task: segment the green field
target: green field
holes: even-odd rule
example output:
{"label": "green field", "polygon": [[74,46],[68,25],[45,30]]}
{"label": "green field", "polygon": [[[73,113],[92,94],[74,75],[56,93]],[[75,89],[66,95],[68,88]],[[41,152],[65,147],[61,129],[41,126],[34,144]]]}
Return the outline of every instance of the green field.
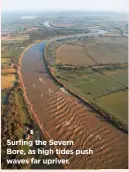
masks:
{"label": "green field", "polygon": [[[128,95],[126,87],[122,84],[105,75],[93,70],[92,68],[78,68],[80,69],[67,68],[66,66],[63,68],[57,68],[57,72],[56,75],[68,88],[72,90],[77,94],[81,96],[86,100],[91,101],[89,102],[94,103],[107,112],[117,117],[122,121],[126,123],[127,123],[128,111]],[[114,73],[110,70],[110,75],[125,84],[127,84],[127,71],[122,72],[122,70],[119,70],[119,72]]]}
{"label": "green field", "polygon": [[28,109],[26,105],[25,101],[23,97],[23,93],[20,91],[15,91],[15,98],[17,103],[18,113],[20,114],[20,118],[23,123],[25,123],[29,118],[29,114]]}
{"label": "green field", "polygon": [[122,70],[124,71],[119,71],[116,73],[112,73],[111,76],[125,84],[128,85],[128,70]]}
{"label": "green field", "polygon": [[118,92],[102,97],[96,100],[99,105],[100,103],[100,105],[114,114],[118,115],[120,119],[121,119],[126,123],[128,123],[128,92],[126,91],[121,91],[119,92]]}
{"label": "green field", "polygon": [[78,90],[84,94],[89,94],[91,98],[96,98],[96,97],[111,93],[112,92],[123,89],[124,87],[123,85],[104,75],[92,70],[91,68],[86,68],[88,69],[80,69],[75,71],[61,70],[59,73],[59,74],[61,77],[62,81],[66,83],[66,84],[70,84],[70,85]]}
{"label": "green field", "polygon": [[117,63],[127,63],[128,61],[128,54],[127,49],[118,44],[92,44],[94,45],[88,46],[87,51],[88,54],[99,64]]}
{"label": "green field", "polygon": [[20,49],[22,50],[16,49],[15,48],[10,50],[6,50],[2,53],[2,57],[14,57],[19,56],[19,54],[24,50]]}
{"label": "green field", "polygon": [[9,57],[10,58],[6,57],[8,58],[1,58],[1,63],[4,64],[10,64],[11,62],[11,58]]}

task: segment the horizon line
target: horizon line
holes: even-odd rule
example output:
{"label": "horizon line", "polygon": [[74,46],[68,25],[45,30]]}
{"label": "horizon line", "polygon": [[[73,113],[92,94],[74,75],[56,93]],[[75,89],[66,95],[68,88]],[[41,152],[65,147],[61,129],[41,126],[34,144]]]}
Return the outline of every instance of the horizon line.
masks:
{"label": "horizon line", "polygon": [[98,12],[113,13],[121,13],[126,14],[124,13],[128,14],[129,12],[129,11],[113,11],[111,10],[112,11],[108,10],[92,10],[78,9],[70,9],[66,10],[68,9],[64,9],[58,10],[60,9],[53,10],[55,9],[51,10],[53,9],[41,10],[33,10],[19,9],[10,10],[12,9],[8,10],[1,10],[1,12],[95,12],[93,13],[97,12],[98,14]]}

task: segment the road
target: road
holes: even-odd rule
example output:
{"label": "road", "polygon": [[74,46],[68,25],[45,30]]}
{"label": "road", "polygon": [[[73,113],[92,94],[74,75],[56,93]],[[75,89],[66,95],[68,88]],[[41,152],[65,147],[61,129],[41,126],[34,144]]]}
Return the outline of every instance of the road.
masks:
{"label": "road", "polygon": [[74,145],[69,147],[62,147],[60,148],[73,149],[93,149],[94,153],[93,155],[75,155],[75,153],[71,155],[62,155],[63,158],[69,159],[70,162],[69,167],[71,169],[83,169],[87,168],[91,169],[108,168],[127,168],[127,160],[128,154],[127,150],[128,146],[128,135],[117,129],[97,114],[77,100],[66,93],[63,93],[60,88],[53,80],[48,73],[43,60],[44,47],[46,42],[44,42],[34,45],[27,50],[24,54],[22,61],[22,65],[21,72],[24,84],[26,88],[26,92],[29,100],[33,106],[35,111],[37,114],[40,121],[53,139],[56,140],[69,140],[74,141]]}

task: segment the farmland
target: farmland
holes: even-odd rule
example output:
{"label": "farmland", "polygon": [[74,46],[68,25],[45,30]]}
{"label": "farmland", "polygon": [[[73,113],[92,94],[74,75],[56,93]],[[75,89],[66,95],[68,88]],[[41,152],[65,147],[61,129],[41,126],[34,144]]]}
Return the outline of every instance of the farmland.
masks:
{"label": "farmland", "polygon": [[23,35],[19,36],[21,35],[18,35],[14,36],[10,36],[2,37],[2,41],[5,42],[18,42],[25,41],[29,39],[29,35],[27,35],[21,36]]}
{"label": "farmland", "polygon": [[60,49],[59,50],[57,54],[59,56],[60,60],[61,63],[64,64],[82,65],[90,65],[94,64],[92,60],[86,55],[84,51],[84,47],[83,47],[76,45],[66,45],[64,46]]}
{"label": "farmland", "polygon": [[[127,85],[128,81],[127,76],[127,70],[128,66],[127,63],[128,59],[127,52],[127,38],[123,37],[117,37],[101,36],[98,38],[90,38],[86,37],[77,39],[72,39],[68,42],[63,44],[62,42],[61,46],[56,48],[56,55],[55,59],[59,59],[58,60],[58,64],[56,60],[55,61],[55,75],[61,82],[67,86],[67,88],[73,91],[78,95],[82,97],[90,102],[95,104],[107,112],[118,118],[123,122],[127,124],[127,115],[128,117],[127,109],[128,105],[127,104]],[[122,98],[120,102],[117,97],[121,95]],[[55,45],[51,48],[52,52],[55,46]]]}
{"label": "farmland", "polygon": [[90,46],[87,48],[87,52],[90,56],[94,57],[93,58],[97,63],[98,64],[116,63],[123,63],[127,62],[128,58],[127,60],[127,50],[123,47],[120,46],[122,45],[106,44],[97,44],[95,45]]}
{"label": "farmland", "polygon": [[13,46],[10,50],[10,48],[2,53],[2,57],[3,61],[2,59],[3,63],[5,58],[9,58],[9,57],[13,59],[16,63],[18,62],[18,58],[20,54],[23,50],[24,49],[16,48],[16,46]]}
{"label": "farmland", "polygon": [[120,120],[124,119],[123,120],[127,125],[128,123],[128,108],[127,104],[128,100],[128,92],[126,91],[119,91],[119,92],[108,95],[97,99],[97,103],[98,103],[105,108],[106,108],[117,116],[117,115],[122,119]]}
{"label": "farmland", "polygon": [[[83,94],[87,94],[89,92],[90,95],[94,98],[104,95],[116,90],[120,90],[120,89],[124,88],[122,84],[120,84],[117,82],[101,74],[96,72],[91,68],[85,68],[87,69],[70,70],[66,70],[60,69],[62,70],[57,70],[57,72],[61,78],[63,80],[67,83],[68,82],[77,89],[81,91]],[[76,77],[76,81],[75,79]]]}
{"label": "farmland", "polygon": [[1,61],[2,64],[7,64],[11,63],[11,58],[2,58]]}
{"label": "farmland", "polygon": [[4,76],[2,74],[1,81],[2,85],[2,89],[7,89],[12,87],[13,86],[16,79],[16,76],[12,74],[8,74],[10,75]]}
{"label": "farmland", "polygon": [[114,72],[109,73],[111,72],[105,72],[109,75],[110,75],[116,79],[127,85],[128,85],[128,70],[118,70],[117,72],[117,70]]}
{"label": "farmland", "polygon": [[[64,67],[57,67],[56,70],[56,74],[55,72],[56,77],[62,81],[68,88],[73,90],[74,92],[90,102],[99,105],[99,106],[115,116],[118,116],[123,122],[127,123],[127,119],[128,113],[127,108],[128,110],[127,92],[127,88],[125,84],[123,82],[127,83],[127,72],[123,79],[122,76],[118,75],[119,77],[113,77],[118,79],[116,80],[114,79],[109,77],[103,73],[100,73],[96,71],[90,67],[78,68],[66,67],[62,66]],[[121,96],[121,99],[118,99],[119,96]],[[119,83],[119,79],[120,77],[120,82]],[[122,94],[119,93],[123,92],[122,93]],[[119,108],[116,107],[119,106]],[[98,101],[101,100],[103,101]],[[106,105],[107,102],[107,107]]]}
{"label": "farmland", "polygon": [[[18,63],[21,52],[25,49],[24,48],[31,42],[27,40],[30,37],[26,36],[22,36],[18,34],[13,34],[15,35],[12,35],[8,38],[6,35],[6,39],[3,39],[2,42],[1,63],[1,71],[2,77],[1,75],[2,89],[2,99],[6,99],[7,96],[8,98],[8,92],[9,94],[10,90],[15,89],[15,88],[18,83],[18,73],[17,75]],[[27,39],[24,39],[25,38]]]}
{"label": "farmland", "polygon": [[14,83],[17,82],[17,64],[19,56],[21,52],[21,50],[17,49],[17,45],[16,44],[10,45],[10,43],[6,44],[6,45],[3,44],[2,46],[4,47],[5,46],[6,48],[4,52],[2,52],[1,59],[1,66],[2,66],[1,70],[2,78],[1,76],[2,81],[1,79],[2,85],[2,90],[4,93],[4,89],[12,89],[10,88],[14,87]]}
{"label": "farmland", "polygon": [[64,64],[82,65],[107,64],[123,63],[127,63],[128,59],[127,44],[128,39],[124,37],[99,37],[101,38],[92,39],[92,40],[88,38],[86,39],[82,39],[82,41],[74,41],[74,44],[76,45],[65,45],[60,47],[57,52],[57,56],[59,56],[61,63]]}
{"label": "farmland", "polygon": [[8,68],[6,69],[7,68],[1,70],[2,75],[3,74],[8,74],[13,73],[14,74],[15,73],[16,75],[17,70],[14,68]]}

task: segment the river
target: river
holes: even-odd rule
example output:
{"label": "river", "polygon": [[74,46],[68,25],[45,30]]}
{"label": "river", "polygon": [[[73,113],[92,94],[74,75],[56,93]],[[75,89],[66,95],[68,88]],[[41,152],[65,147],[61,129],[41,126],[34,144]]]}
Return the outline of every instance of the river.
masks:
{"label": "river", "polygon": [[49,21],[45,21],[44,24],[46,27],[51,27],[49,23]]}
{"label": "river", "polygon": [[63,93],[60,89],[60,87],[56,84],[48,73],[44,63],[43,56],[46,41],[41,42],[43,43],[38,43],[29,48],[24,54],[22,61],[22,66],[21,71],[24,84],[26,88],[26,92],[29,100],[33,106],[35,111],[38,115],[38,119],[54,140],[68,140],[74,141],[74,145],[67,147],[62,147],[60,148],[73,149],[93,149],[94,153],[90,156],[84,155],[74,155],[76,154],[68,155],[62,155],[63,158],[69,159],[70,162],[69,167],[71,169],[94,169],[107,168],[111,169],[116,168],[127,168],[128,148],[128,138],[126,134],[116,128],[111,124],[90,109],[80,102],[75,98],[67,94]]}

